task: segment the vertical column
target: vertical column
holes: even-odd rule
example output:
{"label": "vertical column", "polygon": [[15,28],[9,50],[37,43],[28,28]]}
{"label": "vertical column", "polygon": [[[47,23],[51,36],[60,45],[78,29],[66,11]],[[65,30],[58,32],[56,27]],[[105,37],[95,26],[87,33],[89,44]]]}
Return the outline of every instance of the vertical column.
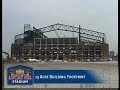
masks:
{"label": "vertical column", "polygon": [[81,57],[83,63],[83,44],[81,44]]}
{"label": "vertical column", "polygon": [[63,60],[65,60],[65,52],[64,49],[65,51],[65,46],[64,37],[63,39]]}
{"label": "vertical column", "polygon": [[76,40],[75,48],[76,54],[75,52],[76,56],[76,61],[78,56],[77,55],[78,48],[77,50],[78,47],[77,46],[77,37]]}
{"label": "vertical column", "polygon": [[35,39],[33,39],[33,58],[35,58]]}
{"label": "vertical column", "polygon": [[69,61],[71,61],[71,39],[69,37],[69,46],[70,44],[69,49]]}
{"label": "vertical column", "polygon": [[59,52],[58,43],[58,37],[57,40],[57,48],[56,53],[57,51],[57,59],[59,59],[59,57],[58,50]]}
{"label": "vertical column", "polygon": [[79,43],[81,43],[81,33],[80,29],[81,29],[79,24]]}
{"label": "vertical column", "polygon": [[94,61],[96,61],[96,44],[94,43],[93,47],[94,45]]}
{"label": "vertical column", "polygon": [[39,46],[39,60],[41,60],[41,48]]}
{"label": "vertical column", "polygon": [[33,58],[35,58],[35,45],[33,45]]}
{"label": "vertical column", "polygon": [[22,51],[22,60],[24,56],[24,46],[23,44]]}
{"label": "vertical column", "polygon": [[53,61],[53,39],[51,37],[51,58]]}
{"label": "vertical column", "polygon": [[30,45],[28,45],[28,59],[30,59],[31,53]]}
{"label": "vertical column", "polygon": [[87,48],[88,58],[87,56],[88,61],[90,61],[90,59],[91,61],[89,52],[90,50],[90,43],[87,44]]}
{"label": "vertical column", "polygon": [[47,60],[47,39],[45,39],[45,60]]}
{"label": "vertical column", "polygon": [[39,39],[40,41],[39,53],[39,60],[41,60],[41,39]]}

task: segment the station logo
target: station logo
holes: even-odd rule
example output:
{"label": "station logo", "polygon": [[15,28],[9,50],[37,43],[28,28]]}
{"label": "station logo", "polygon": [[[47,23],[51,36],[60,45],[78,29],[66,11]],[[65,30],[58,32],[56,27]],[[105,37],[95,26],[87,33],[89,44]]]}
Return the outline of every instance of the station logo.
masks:
{"label": "station logo", "polygon": [[29,85],[33,84],[33,69],[30,67],[22,65],[16,65],[18,66],[8,67],[7,72],[7,81],[8,85]]}

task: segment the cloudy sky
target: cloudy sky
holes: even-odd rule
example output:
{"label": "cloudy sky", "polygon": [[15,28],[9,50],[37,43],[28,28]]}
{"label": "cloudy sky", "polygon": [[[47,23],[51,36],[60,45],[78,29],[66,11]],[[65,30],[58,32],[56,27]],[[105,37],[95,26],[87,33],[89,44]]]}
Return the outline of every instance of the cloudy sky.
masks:
{"label": "cloudy sky", "polygon": [[118,49],[118,0],[3,0],[2,9],[2,49],[5,51],[10,52],[11,43],[15,42],[14,41],[14,36],[23,32],[24,28],[24,24],[29,24],[38,28],[51,25],[52,24],[61,23],[63,24],[76,26],[81,25],[82,28],[92,29],[93,30],[102,32],[106,34],[107,42],[109,45],[110,50],[114,50],[116,52]]}

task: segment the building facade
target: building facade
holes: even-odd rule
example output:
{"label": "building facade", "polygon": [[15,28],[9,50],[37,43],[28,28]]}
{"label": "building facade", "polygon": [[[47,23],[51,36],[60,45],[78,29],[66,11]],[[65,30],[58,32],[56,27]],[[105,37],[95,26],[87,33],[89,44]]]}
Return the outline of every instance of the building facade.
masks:
{"label": "building facade", "polygon": [[[91,41],[87,42],[83,41],[83,39],[80,40],[80,37],[73,37],[55,38],[49,38],[42,33],[37,35],[36,31],[39,29],[36,29],[32,31],[28,30],[29,31],[24,31],[24,36],[22,38],[20,37],[16,39],[14,43],[12,43],[11,48],[11,53],[12,57],[16,57],[18,59],[22,58],[23,59],[30,59],[30,58],[48,61],[53,60],[59,60],[76,61],[74,60],[83,61],[87,61],[89,59],[91,61],[98,61],[107,58],[109,55],[109,48],[108,44],[103,41],[99,42]],[[26,34],[27,32],[27,36]]]}

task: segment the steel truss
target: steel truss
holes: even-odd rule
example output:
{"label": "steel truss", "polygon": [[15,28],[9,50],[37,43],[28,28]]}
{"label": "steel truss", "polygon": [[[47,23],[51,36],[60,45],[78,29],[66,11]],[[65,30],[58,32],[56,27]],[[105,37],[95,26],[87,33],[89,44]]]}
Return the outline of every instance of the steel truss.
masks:
{"label": "steel truss", "polygon": [[[90,30],[79,27],[81,26],[77,27],[71,26],[57,23],[57,24],[52,25],[45,27],[37,29],[34,27],[33,28],[34,34],[34,38],[38,38],[38,36],[41,36],[46,38],[48,37],[43,34],[45,33],[58,30],[72,32],[78,33],[79,35],[78,34],[79,39],[79,43],[84,42],[96,42],[94,43],[99,42],[105,42],[106,41],[105,37],[106,38],[105,34],[100,32]],[[20,34],[15,36],[15,40],[18,38],[23,38],[25,36],[24,33]],[[30,29],[30,25],[28,24],[24,26],[27,26],[25,27],[24,28],[24,32],[26,28],[27,30]]]}

